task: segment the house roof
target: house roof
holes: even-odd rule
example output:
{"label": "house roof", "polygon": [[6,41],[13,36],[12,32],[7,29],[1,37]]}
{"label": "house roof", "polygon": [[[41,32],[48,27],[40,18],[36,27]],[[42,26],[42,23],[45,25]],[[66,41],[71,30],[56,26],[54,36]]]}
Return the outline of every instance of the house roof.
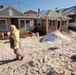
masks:
{"label": "house roof", "polygon": [[3,11],[8,8],[12,8],[13,9],[19,13],[23,16],[24,16],[24,14],[18,10],[14,8],[15,7],[8,5],[10,6],[2,7],[4,8],[0,9],[0,13]]}
{"label": "house roof", "polygon": [[29,14],[37,14],[37,12],[32,10],[29,10],[24,13],[25,15],[26,13]]}
{"label": "house roof", "polygon": [[[7,6],[1,9],[0,10],[0,18],[36,18],[36,16],[34,15],[26,15],[20,11],[11,6]],[[12,15],[11,16],[11,14],[12,14]]]}
{"label": "house roof", "polygon": [[55,11],[49,10],[45,11],[45,10],[37,14],[37,18],[60,18],[67,19],[71,19],[69,17],[65,16],[64,16],[61,14]]}
{"label": "house roof", "polygon": [[[62,13],[60,14],[66,14],[66,15],[70,14],[73,10],[76,10],[76,6],[72,6],[74,7],[64,8],[66,9],[62,9],[58,10]],[[73,14],[74,14],[74,13],[73,12]]]}

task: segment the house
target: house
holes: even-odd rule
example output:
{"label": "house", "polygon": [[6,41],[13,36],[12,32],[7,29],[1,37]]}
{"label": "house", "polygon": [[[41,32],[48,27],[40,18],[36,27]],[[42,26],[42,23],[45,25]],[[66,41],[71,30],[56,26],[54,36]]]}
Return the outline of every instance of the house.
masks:
{"label": "house", "polygon": [[69,21],[69,28],[74,29],[76,28],[76,6],[71,7],[62,9],[59,10],[59,13],[63,14],[61,15],[66,15],[71,18]]}
{"label": "house", "polygon": [[30,18],[34,18],[33,19],[34,24],[33,22],[34,25],[31,26],[31,30],[34,32],[35,27],[37,24],[36,16],[40,11],[38,8],[38,12],[31,10],[29,10],[24,13],[26,17],[27,16],[30,20]]}
{"label": "house", "polygon": [[28,32],[33,29],[35,29],[31,27],[34,27],[34,19],[37,17],[32,15],[33,16],[31,16],[23,13],[11,6],[6,6],[8,7],[2,7],[0,10],[0,32],[9,32],[9,26],[12,24],[16,25],[17,28],[21,30],[22,33],[24,33]]}
{"label": "house", "polygon": [[57,11],[48,10],[46,11],[44,10],[40,12],[40,9],[38,9],[39,12],[38,13],[32,10],[29,10],[24,13],[23,13],[11,6],[6,6],[8,7],[1,7],[0,12],[0,32],[9,32],[9,26],[12,24],[16,25],[16,26],[21,32],[22,33],[26,33],[31,31],[40,32],[41,34],[45,34],[49,32],[57,30],[57,29],[66,31],[67,29],[68,31],[68,23],[70,18],[64,15],[64,17],[62,14],[55,12]]}
{"label": "house", "polygon": [[38,23],[41,28],[41,33],[46,34],[49,32],[57,30],[57,29],[63,31],[67,31],[68,30],[68,26],[69,20],[70,18],[64,15],[64,16],[61,14],[55,11],[49,10],[45,11],[44,9],[43,11],[37,14],[37,21],[39,21],[39,23]]}

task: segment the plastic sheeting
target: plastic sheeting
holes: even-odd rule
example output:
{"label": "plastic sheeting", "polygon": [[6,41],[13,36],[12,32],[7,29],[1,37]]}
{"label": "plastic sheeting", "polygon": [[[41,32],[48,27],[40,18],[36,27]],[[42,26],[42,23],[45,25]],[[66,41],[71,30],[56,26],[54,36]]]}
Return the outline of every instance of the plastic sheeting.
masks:
{"label": "plastic sheeting", "polygon": [[54,43],[61,43],[61,40],[58,39],[54,32],[51,32],[49,33],[44,37],[43,42]]}

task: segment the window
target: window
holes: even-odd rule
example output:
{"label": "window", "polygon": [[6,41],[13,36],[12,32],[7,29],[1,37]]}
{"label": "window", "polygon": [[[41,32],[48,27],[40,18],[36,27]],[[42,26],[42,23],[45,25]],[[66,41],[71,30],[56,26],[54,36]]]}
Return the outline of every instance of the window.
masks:
{"label": "window", "polygon": [[69,23],[75,22],[75,15],[71,15],[73,16],[68,16],[72,19],[68,21],[70,22]]}
{"label": "window", "polygon": [[26,20],[26,28],[30,28],[30,20]]}
{"label": "window", "polygon": [[0,30],[6,30],[7,29],[6,24],[6,20],[0,20]]}
{"label": "window", "polygon": [[50,26],[54,26],[55,24],[55,20],[51,20],[49,21],[50,23],[49,22]]}
{"label": "window", "polygon": [[11,10],[9,10],[9,15],[12,16],[13,16],[13,11]]}
{"label": "window", "polygon": [[39,22],[37,26],[40,27],[41,25]]}
{"label": "window", "polygon": [[41,27],[41,19],[38,19],[37,22],[37,27]]}
{"label": "window", "polygon": [[55,24],[55,20],[53,20],[53,27]]}
{"label": "window", "polygon": [[25,21],[24,20],[20,20],[20,24],[21,28],[25,28]]}
{"label": "window", "polygon": [[62,21],[62,25],[67,25],[67,21]]}
{"label": "window", "polygon": [[22,20],[24,19],[20,20],[20,28],[28,28],[26,29],[30,28],[30,20]]}
{"label": "window", "polygon": [[13,12],[12,8],[9,7],[9,15],[12,16],[13,16]]}

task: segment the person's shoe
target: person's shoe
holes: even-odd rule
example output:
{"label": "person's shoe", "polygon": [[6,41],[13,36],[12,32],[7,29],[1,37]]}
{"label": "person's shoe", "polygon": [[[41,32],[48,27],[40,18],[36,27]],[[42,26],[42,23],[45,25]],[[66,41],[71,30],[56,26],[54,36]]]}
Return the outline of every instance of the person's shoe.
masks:
{"label": "person's shoe", "polygon": [[16,58],[13,60],[16,61],[20,59]]}
{"label": "person's shoe", "polygon": [[20,60],[21,60],[25,57],[23,55],[23,58],[22,56]]}

